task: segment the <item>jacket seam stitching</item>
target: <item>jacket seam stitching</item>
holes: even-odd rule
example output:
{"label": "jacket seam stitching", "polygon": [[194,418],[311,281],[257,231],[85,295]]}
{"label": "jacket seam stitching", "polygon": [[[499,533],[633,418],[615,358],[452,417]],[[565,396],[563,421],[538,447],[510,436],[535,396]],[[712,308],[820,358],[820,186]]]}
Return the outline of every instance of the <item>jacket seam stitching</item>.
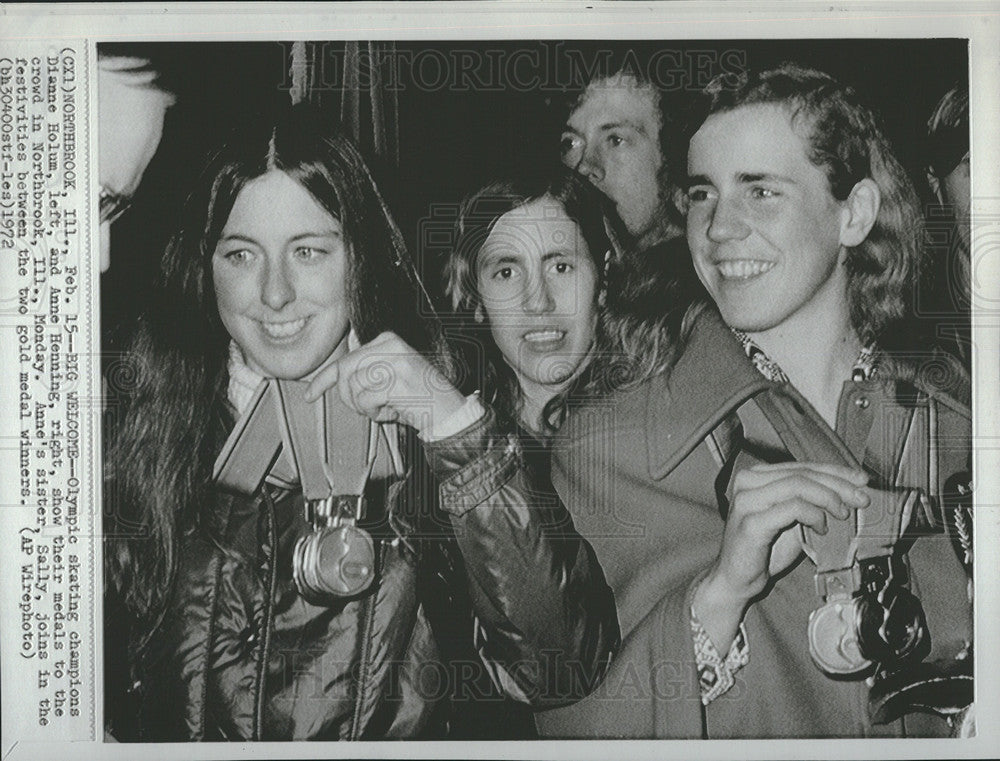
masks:
{"label": "jacket seam stitching", "polygon": [[[447,482],[441,485],[441,497],[442,507],[452,514],[461,516],[481,505],[507,484],[518,473],[518,464],[515,456],[505,454],[504,459],[494,467],[488,469],[484,468],[472,478],[460,484]],[[474,481],[480,481],[477,486],[469,488]]]}
{"label": "jacket seam stitching", "polygon": [[[367,696],[366,688],[369,674],[368,661],[371,652],[370,637],[376,610],[376,604],[380,588],[376,578],[376,586],[373,593],[364,599],[363,610],[363,626],[360,639],[361,649],[359,661],[359,669],[358,686],[355,701],[355,707],[349,739],[355,740],[359,739],[361,718],[364,701]],[[380,547],[378,567],[380,575],[384,559],[384,548]]]}
{"label": "jacket seam stitching", "polygon": [[269,541],[271,552],[269,560],[269,580],[267,594],[264,601],[264,628],[257,665],[254,714],[253,739],[257,740],[262,739],[262,731],[266,666],[271,634],[273,605],[273,597],[275,593],[277,576],[277,549],[276,545],[277,537],[273,502],[264,487],[264,496],[268,512],[268,525]]}
{"label": "jacket seam stitching", "polygon": [[218,588],[221,583],[222,565],[222,557],[216,553],[213,558],[214,570],[212,576],[214,580],[211,590],[209,628],[204,655],[204,665],[203,672],[205,676],[202,685],[199,718],[199,723],[196,736],[201,739],[205,739],[207,721],[208,699],[208,687],[211,672],[209,668],[217,630],[216,624],[218,617],[218,603],[219,599]]}
{"label": "jacket seam stitching", "polygon": [[486,443],[485,449],[480,449],[478,455],[455,468],[441,479],[442,485],[456,484],[461,485],[475,479],[485,473],[494,472],[504,467],[506,459],[514,456],[509,440],[493,441]]}

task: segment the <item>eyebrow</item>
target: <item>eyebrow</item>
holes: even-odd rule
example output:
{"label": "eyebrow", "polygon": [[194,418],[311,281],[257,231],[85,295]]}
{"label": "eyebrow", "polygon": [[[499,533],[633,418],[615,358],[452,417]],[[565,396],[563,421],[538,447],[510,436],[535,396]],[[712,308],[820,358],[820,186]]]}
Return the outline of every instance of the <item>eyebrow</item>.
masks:
{"label": "eyebrow", "polygon": [[[795,184],[795,180],[790,177],[783,175],[771,173],[741,172],[736,175],[738,183],[745,184],[766,181],[778,182],[788,184]],[[714,182],[705,175],[688,175],[686,182],[687,187],[698,185],[714,185]]]}
{"label": "eyebrow", "polygon": [[[487,253],[482,258],[479,265],[480,267],[493,266],[500,264],[518,264],[522,262],[523,257],[512,254],[493,254]],[[555,259],[571,257],[573,254],[565,250],[551,250],[542,255],[542,262],[545,263]]]}
{"label": "eyebrow", "polygon": [[794,180],[790,177],[783,175],[771,173],[741,173],[737,176],[740,183],[751,183],[765,181],[775,181],[790,184],[794,184]]}
{"label": "eyebrow", "polygon": [[610,122],[602,124],[599,128],[602,131],[606,131],[615,129],[628,128],[632,129],[642,134],[646,134],[646,131],[643,125],[631,120],[624,120],[622,121]]}
{"label": "eyebrow", "polygon": [[[332,229],[319,232],[307,232],[295,235],[288,242],[296,242],[307,239],[329,237],[342,237],[342,232]],[[232,233],[221,237],[219,243],[233,241],[255,244],[259,244],[257,240],[249,236],[243,235],[239,233]]]}
{"label": "eyebrow", "polygon": [[519,262],[519,258],[513,254],[501,253],[500,254],[488,252],[481,256],[478,266],[481,268],[489,266],[494,266],[500,264],[513,264]]}
{"label": "eyebrow", "polygon": [[235,242],[256,243],[255,239],[239,234],[229,234],[220,236],[219,243],[230,242]]}
{"label": "eyebrow", "polygon": [[312,238],[335,237],[343,237],[342,231],[331,228],[324,231],[312,232],[307,232],[294,236],[290,240],[292,243],[300,240]]}
{"label": "eyebrow", "polygon": [[[647,134],[646,129],[640,124],[631,120],[625,120],[623,121],[607,122],[598,126],[598,131],[604,132],[617,129],[628,128],[633,130],[641,134]],[[584,133],[567,124],[563,124],[562,134],[569,133],[582,137]]]}

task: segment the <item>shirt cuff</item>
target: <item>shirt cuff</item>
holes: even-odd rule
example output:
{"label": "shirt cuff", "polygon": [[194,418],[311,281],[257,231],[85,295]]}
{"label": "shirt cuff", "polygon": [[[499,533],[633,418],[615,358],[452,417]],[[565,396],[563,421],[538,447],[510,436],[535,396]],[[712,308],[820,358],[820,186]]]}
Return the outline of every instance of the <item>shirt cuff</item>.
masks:
{"label": "shirt cuff", "polygon": [[729,690],[735,683],[735,674],[749,662],[749,643],[745,626],[742,622],[725,658],[720,655],[710,637],[698,618],[692,606],[690,612],[690,623],[693,639],[702,705],[706,706]]}
{"label": "shirt cuff", "polygon": [[434,421],[430,429],[419,434],[419,438],[425,442],[435,442],[446,438],[466,429],[482,418],[486,414],[486,409],[480,401],[477,392],[467,396],[464,405],[443,419]]}

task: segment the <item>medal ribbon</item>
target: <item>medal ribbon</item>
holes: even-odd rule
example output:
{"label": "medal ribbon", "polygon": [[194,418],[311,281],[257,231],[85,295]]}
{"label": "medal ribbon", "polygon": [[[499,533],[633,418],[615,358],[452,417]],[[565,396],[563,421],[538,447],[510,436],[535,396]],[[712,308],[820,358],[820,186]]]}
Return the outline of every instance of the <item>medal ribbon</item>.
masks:
{"label": "medal ribbon", "polygon": [[304,398],[307,382],[265,379],[258,386],[245,412],[232,431],[215,463],[212,479],[222,488],[246,495],[256,494],[269,474],[274,477],[286,459],[297,475],[306,503],[338,496],[361,496],[375,469],[383,476],[402,476],[403,470],[395,439],[395,425],[375,423],[345,406],[335,388],[328,389],[318,402],[306,402]]}

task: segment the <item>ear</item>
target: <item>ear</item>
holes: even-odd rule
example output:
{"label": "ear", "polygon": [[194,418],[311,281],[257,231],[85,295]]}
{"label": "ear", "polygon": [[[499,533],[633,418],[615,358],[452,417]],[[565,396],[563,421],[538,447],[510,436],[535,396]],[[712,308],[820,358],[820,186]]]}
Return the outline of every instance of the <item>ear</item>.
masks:
{"label": "ear", "polygon": [[868,235],[876,220],[881,204],[881,194],[878,186],[871,178],[866,178],[856,183],[844,204],[840,233],[840,244],[847,247],[853,247],[862,243]]}
{"label": "ear", "polygon": [[474,318],[475,322],[479,323],[483,323],[485,320],[485,313],[481,304],[477,305],[474,311]]}
{"label": "ear", "polygon": [[682,217],[686,217],[688,209],[687,206],[687,193],[679,187],[674,187],[671,192],[671,201]]}

